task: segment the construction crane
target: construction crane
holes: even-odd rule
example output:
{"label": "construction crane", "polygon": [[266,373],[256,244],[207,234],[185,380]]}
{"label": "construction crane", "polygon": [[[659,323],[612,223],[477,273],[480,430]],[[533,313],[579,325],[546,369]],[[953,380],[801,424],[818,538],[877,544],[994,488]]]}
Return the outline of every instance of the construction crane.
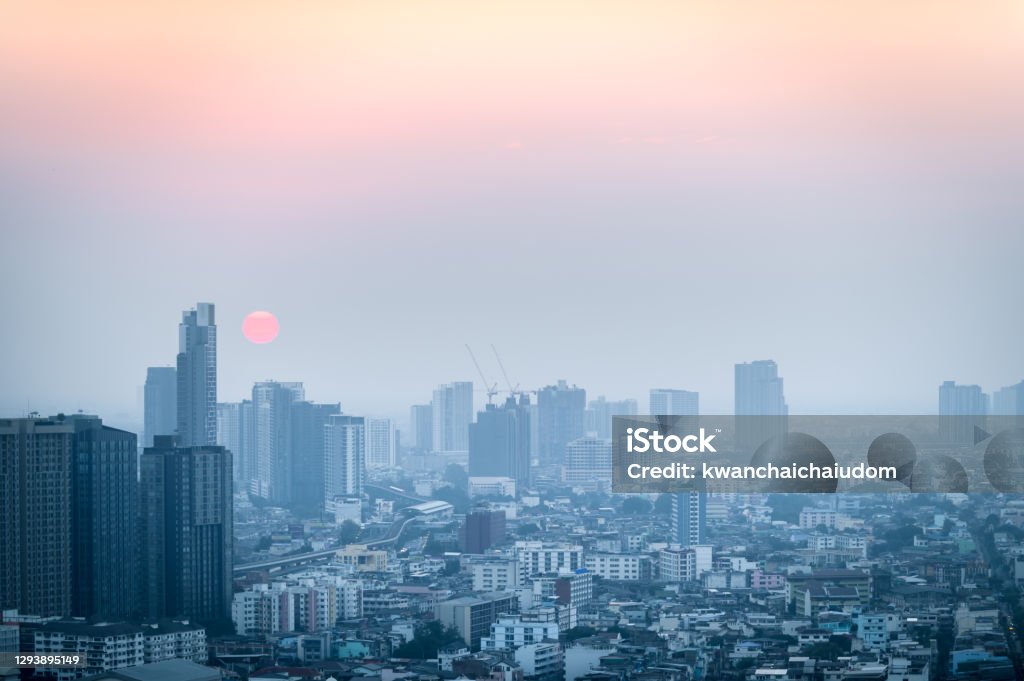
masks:
{"label": "construction crane", "polygon": [[490,405],[493,403],[493,397],[498,394],[497,383],[489,384],[473,352],[467,343],[465,346],[477,370],[485,389],[487,396],[487,404]]}
{"label": "construction crane", "polygon": [[516,397],[524,391],[519,390],[519,385],[518,383],[513,387],[499,354],[494,344],[491,344],[492,351],[508,387],[508,392],[512,397]]}

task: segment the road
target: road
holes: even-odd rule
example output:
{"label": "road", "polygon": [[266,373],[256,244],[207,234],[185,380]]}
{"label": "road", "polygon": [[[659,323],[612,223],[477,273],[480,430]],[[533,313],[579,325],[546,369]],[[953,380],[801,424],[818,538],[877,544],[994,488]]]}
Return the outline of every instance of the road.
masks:
{"label": "road", "polygon": [[[243,575],[247,572],[263,570],[280,571],[286,568],[301,567],[313,564],[327,562],[332,558],[341,547],[337,547],[329,549],[302,553],[241,565],[237,565],[232,569],[235,576]],[[397,518],[391,525],[386,535],[382,538],[364,543],[368,548],[378,548],[392,544],[399,538],[409,524],[422,519],[418,516]]]}

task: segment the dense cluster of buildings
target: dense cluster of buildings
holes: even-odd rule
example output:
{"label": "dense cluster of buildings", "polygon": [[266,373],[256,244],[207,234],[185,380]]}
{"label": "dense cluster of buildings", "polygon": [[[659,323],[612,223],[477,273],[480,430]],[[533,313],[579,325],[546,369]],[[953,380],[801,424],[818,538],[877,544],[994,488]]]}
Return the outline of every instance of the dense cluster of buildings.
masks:
{"label": "dense cluster of buildings", "polygon": [[[86,414],[0,419],[0,650],[85,656],[78,667],[38,667],[36,673],[66,681],[87,677],[144,679],[149,671],[123,671],[157,665],[168,681],[206,681],[203,670],[166,664],[173,660],[210,665],[220,675],[256,681],[372,681],[470,679],[501,681],[662,681],[794,679],[828,681],[1012,678],[1023,669],[1017,627],[1024,626],[1018,588],[1024,583],[1024,506],[1008,497],[895,493],[822,497],[739,492],[610,495],[612,417],[637,415],[637,401],[588,400],[584,389],[563,381],[531,392],[510,388],[508,397],[475,413],[472,382],[438,385],[429,402],[411,407],[409,429],[397,431],[389,419],[347,414],[338,403],[311,402],[301,382],[259,381],[240,402],[218,402],[215,306],[203,302],[182,315],[176,365],[147,369],[142,440]],[[735,414],[767,418],[743,421],[737,439],[754,445],[786,430],[789,411],[777,365],[767,360],[735,365]],[[939,415],[954,441],[987,414],[1024,413],[1024,382],[987,397],[975,386],[941,385]],[[698,416],[698,393],[660,387],[650,391],[649,413],[675,419]]]}

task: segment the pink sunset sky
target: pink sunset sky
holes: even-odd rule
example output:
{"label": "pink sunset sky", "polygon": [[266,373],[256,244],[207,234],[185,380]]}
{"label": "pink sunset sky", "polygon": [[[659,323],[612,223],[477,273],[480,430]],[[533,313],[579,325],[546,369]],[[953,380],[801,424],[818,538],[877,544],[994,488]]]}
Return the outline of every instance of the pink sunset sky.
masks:
{"label": "pink sunset sky", "polygon": [[[1024,133],[1024,2],[760,0],[529,2],[248,2],[23,2],[0,6],[0,219],[10,252],[46,250],[45,257],[18,259],[5,269],[0,301],[15,324],[3,340],[12,357],[42,352],[52,359],[45,373],[15,361],[0,368],[3,410],[76,408],[130,414],[146,366],[172,362],[179,311],[200,300],[216,302],[221,322],[221,400],[241,399],[254,379],[305,380],[311,398],[394,415],[425,399],[436,383],[476,378],[463,344],[502,346],[519,383],[535,388],[564,377],[610,398],[644,397],[651,386],[697,389],[709,411],[730,409],[732,364],[770,356],[780,362],[793,410],[927,411],[942,379],[978,382],[987,390],[1024,379],[1019,309]],[[637,302],[710,314],[713,332],[695,335],[683,320],[669,321],[661,334],[639,335],[612,323],[614,312]],[[261,347],[245,342],[240,330],[244,315],[265,308],[281,320],[281,338]],[[97,332],[96,309],[119,323],[116,338]],[[38,300],[64,300],[62,314],[42,314]]]}

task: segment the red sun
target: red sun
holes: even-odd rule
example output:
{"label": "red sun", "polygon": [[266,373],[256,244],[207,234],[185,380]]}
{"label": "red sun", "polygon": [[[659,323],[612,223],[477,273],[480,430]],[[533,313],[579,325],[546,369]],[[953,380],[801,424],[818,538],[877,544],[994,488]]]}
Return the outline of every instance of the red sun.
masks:
{"label": "red sun", "polygon": [[265,311],[254,311],[245,317],[242,327],[243,334],[250,342],[258,344],[264,344],[272,341],[277,337],[279,330],[279,324],[275,316],[269,312]]}

